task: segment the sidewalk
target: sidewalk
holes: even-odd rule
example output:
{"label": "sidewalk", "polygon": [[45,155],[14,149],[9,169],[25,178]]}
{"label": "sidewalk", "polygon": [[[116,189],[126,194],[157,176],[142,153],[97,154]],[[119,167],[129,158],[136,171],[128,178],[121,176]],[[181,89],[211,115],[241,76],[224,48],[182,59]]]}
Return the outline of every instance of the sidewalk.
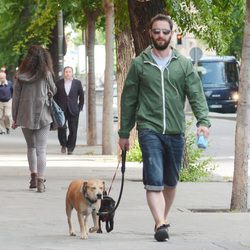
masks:
{"label": "sidewalk", "polygon": [[[65,212],[65,198],[67,187],[71,180],[78,178],[97,178],[104,179],[107,187],[109,187],[117,165],[117,160],[115,156],[108,156],[74,155],[70,156],[51,153],[48,157],[46,192],[41,194],[27,189],[29,179],[25,154],[17,154],[13,155],[5,154],[0,155],[0,194],[1,199],[0,212],[0,249],[17,250],[34,250],[38,249],[59,250],[76,250],[80,249],[99,250],[132,250],[205,250],[222,249],[233,250],[250,249],[249,225],[250,219],[250,213],[230,213],[226,211],[230,206],[232,187],[230,180],[232,176],[233,159],[218,159],[219,167],[214,177],[214,181],[201,183],[179,183],[176,199],[170,215],[170,242],[156,242],[153,237],[153,230],[154,224],[146,203],[145,194],[141,180],[141,165],[137,163],[126,163],[124,191],[120,205],[116,211],[114,229],[110,234],[106,233],[104,224],[102,224],[104,234],[90,234],[88,240],[81,240],[79,236],[79,225],[75,213],[73,213],[73,220],[77,233],[77,237],[69,237],[68,228]],[[120,188],[121,174],[119,168],[110,195],[117,201]],[[91,218],[88,225],[92,223]]]}

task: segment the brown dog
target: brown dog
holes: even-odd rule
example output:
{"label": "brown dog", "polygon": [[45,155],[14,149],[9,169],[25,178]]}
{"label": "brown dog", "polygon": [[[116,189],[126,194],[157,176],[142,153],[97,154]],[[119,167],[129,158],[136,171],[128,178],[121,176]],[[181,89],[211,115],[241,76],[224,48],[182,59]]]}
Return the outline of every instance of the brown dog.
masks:
{"label": "brown dog", "polygon": [[[66,199],[66,212],[68,221],[69,229],[69,233],[72,237],[76,235],[75,231],[73,228],[71,220],[71,216],[73,208],[75,208],[77,212],[78,219],[80,226],[80,234],[81,239],[88,239],[88,232],[96,232],[98,229],[98,221],[99,219],[97,213],[99,210],[101,205],[101,201],[102,195],[105,190],[105,186],[104,181],[96,179],[90,180],[75,180],[71,182],[68,188]],[[88,230],[87,221],[88,217],[91,213],[94,222],[94,226]]]}

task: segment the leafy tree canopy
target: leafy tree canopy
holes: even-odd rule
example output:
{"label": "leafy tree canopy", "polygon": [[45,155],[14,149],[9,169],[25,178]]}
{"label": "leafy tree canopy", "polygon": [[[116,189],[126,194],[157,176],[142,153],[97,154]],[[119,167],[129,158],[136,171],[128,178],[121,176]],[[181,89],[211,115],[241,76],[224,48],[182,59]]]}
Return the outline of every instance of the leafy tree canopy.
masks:
{"label": "leafy tree canopy", "polygon": [[232,47],[236,40],[240,46],[234,47],[234,55],[239,56],[240,54],[243,35],[243,26],[245,11],[245,0],[195,0],[191,1],[173,0],[166,1],[168,11],[180,29],[180,31],[184,34],[188,32],[194,33],[196,37],[205,41],[209,47],[215,50],[219,54],[232,54]]}
{"label": "leafy tree canopy", "polygon": [[[0,65],[16,65],[30,44],[36,43],[49,45],[51,32],[56,22],[56,17],[59,10],[63,10],[65,23],[75,23],[77,27],[83,29],[86,25],[87,17],[100,16],[97,20],[97,29],[104,28],[104,18],[102,4],[102,0],[74,0],[70,1],[56,0],[49,0],[45,1],[35,0],[22,0],[16,1],[0,0]],[[179,27],[181,33],[191,32],[195,34],[197,38],[204,40],[210,47],[216,50],[218,54],[234,54],[239,57],[241,50],[245,5],[243,0],[184,0],[166,0],[166,4],[168,12]],[[115,14],[116,32],[123,30],[129,23],[127,1],[117,0],[113,0],[115,5]]]}
{"label": "leafy tree canopy", "polygon": [[51,31],[55,24],[55,13],[61,8],[56,1],[38,1],[22,0],[16,1],[0,0],[1,7],[0,10],[0,31],[1,35],[0,40],[0,61],[1,65],[16,65],[17,61],[22,57],[22,55],[26,52],[28,45],[37,43],[46,45],[49,43],[49,39]]}
{"label": "leafy tree canopy", "polygon": [[41,0],[22,0],[16,1],[0,0],[0,31],[1,35],[0,40],[0,65],[17,65],[17,63],[25,53],[29,45],[38,43],[47,46],[50,42],[51,36],[51,32],[55,25],[57,20],[57,12],[62,9],[64,14],[64,22],[75,22],[77,26],[83,28],[86,24],[86,17],[85,12],[92,13],[96,10],[102,11],[102,0],[75,0],[71,1],[55,0],[39,1]]}

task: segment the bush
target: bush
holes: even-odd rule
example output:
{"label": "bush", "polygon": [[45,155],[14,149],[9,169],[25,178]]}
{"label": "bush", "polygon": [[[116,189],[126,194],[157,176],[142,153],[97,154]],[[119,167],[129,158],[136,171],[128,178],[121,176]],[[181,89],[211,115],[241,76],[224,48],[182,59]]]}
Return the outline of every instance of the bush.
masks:
{"label": "bush", "polygon": [[[191,132],[191,128],[194,122],[194,117],[186,122],[186,130],[185,141],[186,143],[184,153],[182,168],[180,172],[180,181],[185,182],[190,182],[203,181],[207,180],[211,177],[212,171],[216,168],[211,157],[203,157],[203,149],[197,148],[196,141],[196,136],[192,130]],[[138,141],[136,141],[134,145],[127,154],[127,161],[131,161],[142,162],[142,156]]]}
{"label": "bush", "polygon": [[126,159],[127,157],[127,161],[136,162],[142,162],[142,155],[138,141],[136,141],[132,148],[128,151],[127,155]]}

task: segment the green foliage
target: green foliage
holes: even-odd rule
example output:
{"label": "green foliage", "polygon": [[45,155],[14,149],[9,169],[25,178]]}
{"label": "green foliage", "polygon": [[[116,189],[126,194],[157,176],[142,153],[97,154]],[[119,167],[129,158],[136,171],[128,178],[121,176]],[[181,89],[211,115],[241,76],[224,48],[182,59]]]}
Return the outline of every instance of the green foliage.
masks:
{"label": "green foliage", "polygon": [[[187,121],[186,126],[186,137],[185,135],[186,147],[182,168],[180,172],[180,181],[185,182],[192,182],[203,181],[207,180],[211,177],[212,171],[216,168],[211,157],[204,157],[202,149],[197,148],[196,143],[196,137],[194,133],[191,129],[194,119],[190,119],[192,120]],[[142,156],[139,144],[137,141],[127,154],[127,161],[136,162],[142,162]]]}
{"label": "green foliage", "polygon": [[13,1],[12,2],[1,0],[0,3],[1,6],[0,11],[0,35],[1,33],[0,40],[0,60],[1,66],[3,65],[7,66],[11,65],[19,59],[19,55],[13,52],[13,48],[15,45],[17,40],[23,40],[24,36],[23,32],[28,22],[27,17],[30,11],[28,7],[24,8],[25,1],[21,1],[17,3]]}
{"label": "green foliage", "polygon": [[103,8],[102,5],[102,0],[81,0],[65,1],[59,0],[62,5],[62,7],[64,14],[64,18],[66,23],[70,23],[75,22],[78,28],[83,29],[86,27],[87,22],[88,18],[96,19],[96,25],[99,29],[100,23],[102,20],[98,17],[104,14]]}
{"label": "green foliage", "polygon": [[[50,42],[52,29],[54,28],[57,20],[58,11],[63,9],[64,23],[75,22],[79,28],[83,29],[86,25],[87,16],[93,17],[95,15],[97,16],[103,14],[102,0],[75,0],[71,1],[53,0],[39,1],[41,0],[22,0],[16,1],[0,0],[0,35],[0,66],[5,65],[9,68],[12,64],[15,68],[25,53],[30,44],[41,44],[47,46]],[[102,21],[97,21],[97,26],[104,21]]]}
{"label": "green foliage", "polygon": [[8,69],[11,65],[16,67],[30,44],[41,44],[45,45],[49,44],[51,31],[55,24],[58,11],[60,7],[57,1],[47,0],[49,1],[40,1],[22,0],[16,1],[0,0],[1,7],[0,10],[0,31],[1,35],[0,40],[0,59],[1,65],[6,65]]}
{"label": "green foliage", "polygon": [[127,159],[127,161],[136,162],[142,162],[142,155],[138,141],[136,141],[134,145],[128,152],[126,157]]}
{"label": "green foliage", "polygon": [[50,34],[56,23],[56,19],[58,12],[60,9],[59,4],[54,1],[46,1],[46,3],[37,5],[37,7],[32,14],[32,18],[26,28],[25,33],[25,37],[21,40],[17,41],[17,43],[14,47],[14,52],[19,53],[25,51],[29,45],[37,43],[44,45],[48,45],[50,41]]}
{"label": "green foliage", "polygon": [[[29,45],[33,43],[48,45],[51,38],[51,32],[57,20],[58,10],[63,9],[64,24],[75,22],[78,28],[82,30],[86,27],[86,23],[89,18],[96,18],[96,26],[98,30],[104,30],[105,19],[102,4],[103,0],[74,0],[70,1],[54,0],[48,0],[44,1],[36,0],[20,0],[16,1],[0,0],[0,66],[5,65],[11,65],[16,67]],[[239,58],[241,54],[245,8],[245,0],[220,0],[195,0],[191,1],[187,0],[168,0],[166,3],[166,9],[180,28],[183,33],[188,32],[192,32],[220,54],[234,54]],[[129,27],[129,23],[128,2],[121,0],[113,0],[115,8],[115,33],[120,32]],[[103,37],[97,35],[99,43],[103,43]]]}
{"label": "green foliage", "polygon": [[115,18],[115,33],[117,34],[122,31],[126,29],[129,25],[130,20],[129,19],[128,5],[128,1],[120,0],[114,0]]}
{"label": "green foliage", "polygon": [[227,47],[225,48],[224,53],[226,55],[233,55],[239,60],[241,57],[242,52],[242,48],[244,29],[244,22],[245,8],[245,4],[242,0],[238,2],[237,6],[234,7],[234,10],[232,14],[231,12],[231,16],[230,18],[234,20],[239,20],[231,27],[232,31],[232,36],[230,41],[229,42]]}
{"label": "green foliage", "polygon": [[[245,5],[245,1],[241,0],[222,1],[212,0],[195,0],[191,1],[175,0],[169,0],[171,1],[166,1],[167,9],[174,20],[177,24],[183,34],[191,31],[198,38],[206,42],[210,48],[214,49],[219,54],[224,54],[233,49],[229,47],[234,45],[233,41],[236,39],[241,45],[242,41],[242,29],[244,17]],[[233,54],[239,54],[240,47],[236,46],[233,50],[236,52]],[[235,32],[235,28],[240,32]]]}

